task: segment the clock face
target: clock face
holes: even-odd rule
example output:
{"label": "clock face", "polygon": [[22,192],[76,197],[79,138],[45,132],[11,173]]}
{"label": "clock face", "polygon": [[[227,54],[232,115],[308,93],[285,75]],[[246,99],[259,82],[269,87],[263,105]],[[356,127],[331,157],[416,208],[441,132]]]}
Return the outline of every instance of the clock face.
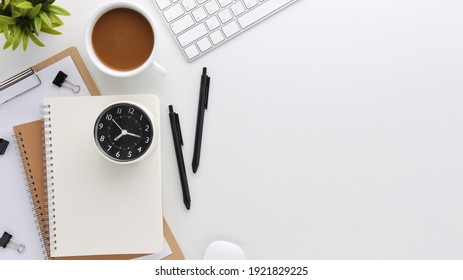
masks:
{"label": "clock face", "polygon": [[102,153],[113,161],[122,162],[131,162],[143,156],[149,149],[153,143],[155,135],[155,129],[148,113],[135,104],[127,103],[118,103],[110,106],[101,112],[95,124],[94,132],[95,142]]}

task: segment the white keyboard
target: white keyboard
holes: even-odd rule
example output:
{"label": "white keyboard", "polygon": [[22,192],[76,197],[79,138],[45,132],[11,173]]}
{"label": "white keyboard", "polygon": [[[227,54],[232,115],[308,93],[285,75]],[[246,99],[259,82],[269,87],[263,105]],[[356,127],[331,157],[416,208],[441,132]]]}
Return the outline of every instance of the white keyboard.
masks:
{"label": "white keyboard", "polygon": [[240,34],[252,26],[294,2],[298,0],[154,0],[176,41],[188,61],[192,61],[214,49]]}

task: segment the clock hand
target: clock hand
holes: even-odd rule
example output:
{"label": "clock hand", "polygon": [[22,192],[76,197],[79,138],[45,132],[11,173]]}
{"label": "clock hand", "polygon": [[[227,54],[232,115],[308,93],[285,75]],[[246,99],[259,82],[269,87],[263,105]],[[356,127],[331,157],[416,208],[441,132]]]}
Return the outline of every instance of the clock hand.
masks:
{"label": "clock hand", "polygon": [[114,119],[111,120],[117,125],[117,126],[122,132],[123,130],[117,122],[116,123]]}
{"label": "clock hand", "polygon": [[129,134],[127,131],[128,130],[122,130],[121,134],[119,135],[115,138],[114,137],[114,141],[116,141],[122,137],[123,136]]}
{"label": "clock hand", "polygon": [[121,138],[124,134],[122,132],[120,135],[115,138],[114,137],[114,141],[116,141]]}
{"label": "clock hand", "polygon": [[126,133],[126,134],[132,136],[140,138],[142,137],[139,135],[127,132]]}

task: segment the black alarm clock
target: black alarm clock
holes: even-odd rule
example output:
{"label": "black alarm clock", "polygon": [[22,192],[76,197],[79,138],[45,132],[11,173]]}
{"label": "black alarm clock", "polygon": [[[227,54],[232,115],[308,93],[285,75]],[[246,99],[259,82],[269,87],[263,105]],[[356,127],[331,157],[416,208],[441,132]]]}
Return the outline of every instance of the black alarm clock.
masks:
{"label": "black alarm clock", "polygon": [[103,110],[101,112],[96,120],[94,128],[94,140],[97,147],[101,154],[107,159],[116,163],[133,163],[141,160],[149,155],[154,149],[157,141],[157,130],[155,126],[154,115],[141,104],[130,102],[119,102],[110,105]]}

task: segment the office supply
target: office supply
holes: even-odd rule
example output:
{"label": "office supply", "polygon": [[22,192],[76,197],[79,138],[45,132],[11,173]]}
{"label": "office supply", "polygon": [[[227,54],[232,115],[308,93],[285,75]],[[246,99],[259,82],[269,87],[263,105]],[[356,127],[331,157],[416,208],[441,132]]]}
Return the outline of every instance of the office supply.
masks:
{"label": "office supply", "polygon": [[22,244],[20,244],[12,239],[12,235],[8,233],[5,231],[0,239],[0,247],[6,248],[8,246],[13,248],[17,250],[17,252],[22,253],[24,252],[25,248],[26,247]]}
{"label": "office supply", "polygon": [[24,89],[18,93],[17,93],[11,97],[1,102],[0,105],[1,106],[11,101],[16,98],[17,98],[31,90],[41,85],[41,81],[34,68],[35,67],[31,67],[31,68],[25,70],[5,80],[4,82],[0,83],[0,91],[2,91],[24,80],[33,75],[35,75],[37,82],[32,86]]}
{"label": "office supply", "polygon": [[141,104],[128,101],[123,101],[110,104],[100,112],[94,123],[93,136],[98,152],[106,159],[117,164],[130,164],[140,161],[149,156],[155,150],[159,136],[159,132],[154,115],[150,110]]}
{"label": "office supply", "polygon": [[57,86],[60,87],[64,86],[65,87],[71,90],[75,93],[78,93],[80,90],[80,86],[72,83],[67,80],[68,75],[61,71],[59,71],[52,83]]}
{"label": "office supply", "polygon": [[207,68],[204,66],[201,78],[198,106],[197,118],[196,127],[194,149],[192,164],[193,171],[195,174],[199,166],[201,149],[202,142],[202,138],[204,119],[204,113],[208,106],[208,105],[210,78],[207,74]]}
{"label": "office supply", "polygon": [[[136,164],[126,165],[117,165],[101,157],[94,142],[94,124],[100,112],[110,104],[127,101],[142,104],[155,115],[155,126],[160,127],[159,99],[153,94],[131,95],[62,97],[46,97],[43,101],[46,168],[48,192],[50,242],[51,256],[55,257],[106,254],[152,254],[161,251],[163,247],[161,179],[161,143],[159,134],[158,144],[150,156]],[[120,242],[123,240],[136,240],[136,242]],[[70,128],[76,133],[69,133]]]}
{"label": "office supply", "polygon": [[204,254],[203,259],[206,260],[245,260],[245,254],[242,248],[235,244],[227,241],[214,241],[208,246]]}
{"label": "office supply", "polygon": [[4,155],[5,152],[9,144],[9,141],[8,141],[4,139],[0,138],[0,155]]}
{"label": "office supply", "polygon": [[268,0],[264,1],[254,0],[197,0],[185,0],[180,2],[167,0],[155,0],[157,7],[161,12],[164,20],[168,26],[177,44],[188,61],[192,61],[209,52],[247,30],[251,27],[293,3],[298,0]]}
{"label": "office supply", "polygon": [[[45,206],[46,181],[43,175],[45,172],[45,161],[43,151],[43,145],[42,134],[43,122],[40,120],[15,126],[14,131],[19,152],[24,155],[27,154],[27,158],[24,156],[21,157],[29,193],[32,202],[34,215],[36,217],[37,227],[39,231],[39,237],[42,243],[43,252],[46,257],[50,259],[49,242],[48,219],[47,207]],[[157,259],[184,259],[183,254],[168,225],[164,218],[163,226],[167,252],[163,252]],[[54,259],[130,259],[144,256],[140,254],[130,255],[122,255],[98,255],[78,257],[63,257]]]}
{"label": "office supply", "polygon": [[[17,161],[17,153],[6,153],[0,164],[2,172],[2,179],[9,184],[0,184],[0,190],[9,194],[0,198],[0,220],[6,221],[25,232],[37,232],[39,238],[28,238],[28,249],[20,257],[29,259],[52,258],[47,254],[48,248],[46,241],[47,233],[43,228],[48,223],[44,197],[46,180],[43,180],[44,166],[42,135],[42,121],[34,121],[30,124],[17,124],[38,120],[41,116],[38,106],[42,103],[42,98],[46,96],[72,96],[99,95],[99,91],[76,48],[71,47],[33,66],[36,71],[36,75],[32,75],[5,89],[3,95],[12,96],[26,88],[30,88],[36,84],[38,79],[42,81],[41,85],[34,88],[31,93],[21,98],[19,106],[6,106],[0,110],[0,119],[2,119],[1,134],[17,135],[21,132],[21,137],[12,137],[18,148],[19,153],[27,152],[27,160],[23,159],[23,169],[18,168]],[[168,225],[164,219],[164,234],[166,246],[162,253],[142,257],[144,259],[184,259],[183,254]],[[63,92],[52,84],[52,81],[60,69],[73,77],[73,81],[81,86],[81,91],[75,95],[69,92]],[[36,225],[31,224],[29,219],[22,217],[18,219],[9,219],[11,215],[1,214],[11,212],[22,213],[19,208],[29,206],[28,199],[32,206]],[[124,254],[118,255],[100,255],[80,257],[64,257],[55,259],[128,259],[144,256],[141,254],[130,255]],[[17,187],[24,185],[25,177],[30,198],[24,197],[23,201],[17,199],[24,196],[22,187]],[[15,254],[5,251],[1,258],[18,258]],[[19,198],[12,200],[11,196]]]}
{"label": "office supply", "polygon": [[182,150],[183,140],[178,114],[173,110],[173,106],[169,104],[169,115],[174,144],[174,145],[179,173],[181,183],[183,200],[186,208],[189,210],[191,206],[191,201],[184,161]]}

